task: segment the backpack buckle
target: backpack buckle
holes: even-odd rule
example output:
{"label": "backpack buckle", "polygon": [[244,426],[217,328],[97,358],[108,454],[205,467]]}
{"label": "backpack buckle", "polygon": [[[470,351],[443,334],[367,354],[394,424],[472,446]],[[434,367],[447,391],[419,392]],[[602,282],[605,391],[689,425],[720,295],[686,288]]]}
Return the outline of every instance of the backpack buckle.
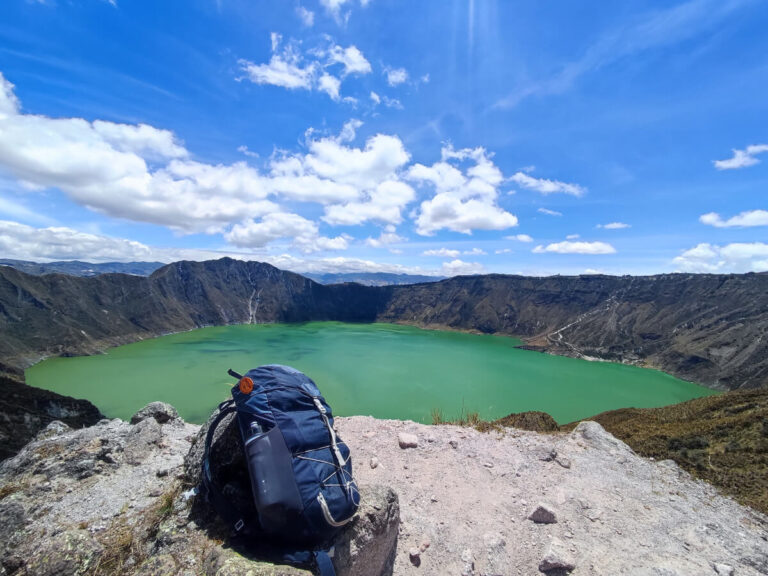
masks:
{"label": "backpack buckle", "polygon": [[237,533],[238,532],[244,527],[244,521],[241,519],[240,519],[235,523],[234,528],[234,529]]}

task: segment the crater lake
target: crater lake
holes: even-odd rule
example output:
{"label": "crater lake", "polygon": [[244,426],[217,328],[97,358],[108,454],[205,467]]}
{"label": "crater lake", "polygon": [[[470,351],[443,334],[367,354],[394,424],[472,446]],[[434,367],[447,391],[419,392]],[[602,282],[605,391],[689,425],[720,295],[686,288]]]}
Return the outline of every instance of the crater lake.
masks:
{"label": "crater lake", "polygon": [[151,400],[171,403],[185,420],[201,424],[218,403],[230,397],[229,389],[237,382],[227,374],[228,367],[242,373],[263,364],[286,364],[301,370],[316,382],[337,416],[360,415],[431,422],[433,410],[439,410],[447,420],[476,411],[482,419],[495,419],[513,412],[537,410],[548,412],[561,424],[617,408],[664,406],[717,392],[655,370],[614,363],[581,360],[519,349],[520,341],[511,337],[430,330],[391,324],[352,324],[333,322],[313,322],[301,324],[236,325],[206,328],[147,340],[110,349],[104,354],[85,357],[50,358],[26,370],[27,384],[93,402],[106,416],[127,419]]}

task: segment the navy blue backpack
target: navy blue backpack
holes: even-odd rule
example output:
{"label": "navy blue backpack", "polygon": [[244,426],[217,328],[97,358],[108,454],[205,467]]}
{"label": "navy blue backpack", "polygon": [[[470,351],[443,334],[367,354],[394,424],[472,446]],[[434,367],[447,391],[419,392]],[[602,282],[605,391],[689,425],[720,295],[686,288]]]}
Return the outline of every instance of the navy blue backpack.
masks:
{"label": "navy blue backpack", "polygon": [[[354,517],[360,502],[357,486],[352,476],[352,467],[349,449],[333,430],[333,418],[331,409],[312,380],[298,370],[283,365],[265,365],[249,371],[243,376],[229,369],[229,373],[239,381],[232,389],[233,400],[221,403],[219,413],[208,428],[203,463],[203,492],[212,506],[238,533],[248,536],[265,536],[276,543],[282,560],[289,563],[317,566],[322,576],[335,574],[326,548],[333,536]],[[216,485],[211,474],[210,449],[217,425],[231,412],[236,412],[237,424],[242,437],[257,517],[252,518],[243,517]]]}

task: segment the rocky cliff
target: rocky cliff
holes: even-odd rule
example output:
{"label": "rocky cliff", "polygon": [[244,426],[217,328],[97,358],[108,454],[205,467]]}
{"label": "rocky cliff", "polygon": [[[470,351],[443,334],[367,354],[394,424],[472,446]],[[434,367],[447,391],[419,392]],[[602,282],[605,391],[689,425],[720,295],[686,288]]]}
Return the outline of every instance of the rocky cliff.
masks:
{"label": "rocky cliff", "polygon": [[60,421],[73,428],[80,428],[92,425],[99,421],[102,417],[98,409],[88,401],[67,397],[48,391],[29,387],[22,383],[0,375],[0,461],[15,454],[39,431],[53,421]]}
{"label": "rocky cliff", "polygon": [[110,273],[87,279],[61,275],[32,276],[0,266],[0,371],[17,372],[46,356],[68,354],[91,354],[110,346],[166,333],[219,324],[320,320],[401,322],[424,326],[507,334],[524,338],[532,348],[559,354],[599,358],[654,367],[720,389],[753,388],[768,385],[768,274],[721,275],[666,275],[643,277],[580,276],[529,277],[494,275],[452,278],[438,282],[405,286],[368,287],[350,283],[326,286],[263,263],[228,260],[175,263],[157,270],[147,278]]}
{"label": "rocky cliff", "polygon": [[[720,575],[755,576],[768,573],[768,518],[717,493],[713,487],[693,479],[670,461],[655,462],[640,457],[594,422],[584,422],[569,433],[544,434],[504,428],[487,433],[449,425],[437,426],[354,417],[336,419],[336,429],[352,451],[355,475],[361,487],[363,506],[355,522],[337,538],[334,561],[339,576],[540,574],[586,576],[609,574]],[[60,422],[52,423],[16,456],[0,464],[0,576],[141,575],[308,575],[306,571],[259,561],[270,549],[235,540],[192,490],[199,477],[200,445],[205,429],[180,421],[172,407],[156,403],[139,412],[130,423],[106,419],[92,427],[74,431]],[[227,465],[234,464],[239,448],[229,440],[225,426],[217,437]]]}

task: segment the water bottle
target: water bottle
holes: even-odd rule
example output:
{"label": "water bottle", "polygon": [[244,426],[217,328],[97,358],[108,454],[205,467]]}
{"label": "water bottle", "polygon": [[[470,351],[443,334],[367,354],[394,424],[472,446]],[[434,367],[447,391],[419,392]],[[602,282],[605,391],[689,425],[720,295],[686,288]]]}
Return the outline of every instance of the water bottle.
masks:
{"label": "water bottle", "polygon": [[262,428],[257,421],[253,420],[250,424],[248,441],[250,441],[263,433],[263,429]]}

